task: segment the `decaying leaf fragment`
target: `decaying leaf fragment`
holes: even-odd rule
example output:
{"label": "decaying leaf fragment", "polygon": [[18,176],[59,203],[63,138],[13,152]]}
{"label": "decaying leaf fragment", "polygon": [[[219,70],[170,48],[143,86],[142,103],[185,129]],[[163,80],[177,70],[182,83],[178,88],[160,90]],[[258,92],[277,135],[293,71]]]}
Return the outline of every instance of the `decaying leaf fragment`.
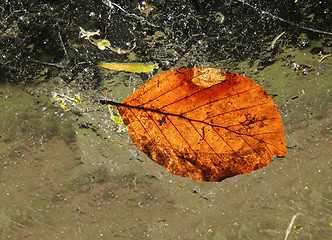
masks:
{"label": "decaying leaf fragment", "polygon": [[122,103],[106,102],[117,106],[120,114],[133,141],[139,149],[145,153],[154,161],[163,166],[173,174],[205,181],[219,181],[238,174],[248,173],[261,168],[270,163],[274,155],[282,156],[286,154],[284,131],[280,115],[274,103],[263,88],[244,76],[211,68],[196,68],[192,69],[179,69],[166,71],[151,79],[129,97]]}
{"label": "decaying leaf fragment", "polygon": [[136,73],[147,72],[151,72],[155,69],[157,69],[159,68],[158,64],[147,65],[139,63],[132,63],[128,64],[120,63],[100,63],[99,66],[107,69],[111,69],[114,70],[131,72]]}

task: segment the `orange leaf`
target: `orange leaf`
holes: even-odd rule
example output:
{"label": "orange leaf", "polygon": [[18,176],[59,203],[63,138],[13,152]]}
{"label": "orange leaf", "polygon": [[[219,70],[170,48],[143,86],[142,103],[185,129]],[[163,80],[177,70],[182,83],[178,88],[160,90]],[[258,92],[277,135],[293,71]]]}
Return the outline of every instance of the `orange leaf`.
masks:
{"label": "orange leaf", "polygon": [[283,124],[278,111],[273,101],[262,87],[256,84],[251,80],[241,75],[209,68],[196,68],[192,69],[179,69],[166,71],[148,81],[122,103],[117,103],[110,101],[100,101],[109,104],[117,105],[120,114],[133,141],[139,149],[145,153],[154,161],[163,166],[173,174],[205,181],[219,181],[238,174],[248,173],[261,168],[270,163],[274,155],[284,156],[286,153]]}

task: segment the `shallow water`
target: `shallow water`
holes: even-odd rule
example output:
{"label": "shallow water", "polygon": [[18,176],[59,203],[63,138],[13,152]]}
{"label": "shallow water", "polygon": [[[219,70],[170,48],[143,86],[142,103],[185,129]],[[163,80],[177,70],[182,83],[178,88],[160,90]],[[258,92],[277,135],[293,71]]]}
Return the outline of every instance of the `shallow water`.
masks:
{"label": "shallow water", "polygon": [[[284,158],[277,158],[268,166],[251,174],[236,176],[218,183],[201,182],[172,175],[137,150],[135,146],[120,146],[100,137],[96,132],[88,128],[79,128],[75,118],[89,118],[93,125],[97,125],[98,113],[90,116],[77,117],[65,112],[59,113],[62,109],[53,105],[47,97],[49,93],[36,90],[32,93],[30,88],[7,85],[2,85],[1,109],[6,109],[1,126],[1,167],[0,171],[1,183],[1,233],[2,239],[14,238],[19,239],[89,239],[94,238],[117,239],[177,239],[235,239],[282,239],[293,214],[300,213],[294,224],[304,228],[298,233],[292,232],[289,239],[327,239],[331,232],[331,116],[330,102],[321,103],[328,107],[320,117],[305,120],[293,121],[289,120],[285,125],[288,153]],[[107,133],[113,138],[129,141],[127,133],[118,133],[111,128]],[[281,112],[282,117],[291,109],[301,118],[305,110],[283,106]],[[331,65],[325,64],[325,72],[314,80],[330,85],[323,77],[327,75],[327,69],[331,74]],[[99,114],[108,113],[106,109]]]}
{"label": "shallow water", "polygon": [[[288,153],[283,159],[275,157],[271,164],[250,174],[236,176],[218,183],[202,182],[173,175],[151,160],[132,145],[120,145],[112,141],[116,140],[120,143],[131,143],[126,130],[118,131],[119,125],[111,121],[107,108],[98,104],[97,100],[103,97],[104,91],[108,91],[108,96],[117,101],[122,101],[152,76],[161,73],[163,68],[151,74],[110,73],[106,71],[100,71],[102,81],[97,88],[85,89],[74,89],[75,83],[69,84],[59,77],[50,77],[40,74],[38,81],[31,84],[17,84],[3,83],[0,87],[0,107],[2,115],[0,128],[0,239],[284,239],[288,225],[295,214],[299,213],[293,224],[302,230],[296,232],[292,228],[288,239],[327,239],[332,235],[331,224],[332,197],[331,188],[331,104],[332,70],[331,57],[319,62],[319,55],[309,53],[314,46],[322,47],[323,38],[311,42],[311,48],[302,49],[280,44],[280,51],[273,54],[267,51],[254,61],[239,61],[227,67],[224,60],[210,62],[210,56],[197,60],[195,46],[178,58],[170,68],[182,67],[185,62],[196,61],[195,66],[220,68],[245,75],[264,87],[273,98],[283,119]],[[53,95],[55,91],[73,97],[75,93],[81,92],[81,104],[67,102],[65,112],[60,102],[54,102]],[[294,62],[311,67],[309,74],[296,73],[293,66]],[[83,81],[87,85],[92,84],[87,80],[95,77],[87,71],[77,77],[74,81]],[[273,63],[263,67],[260,62],[267,58],[273,59]],[[50,66],[40,65],[40,71],[51,71]],[[331,47],[324,50],[331,51]]]}

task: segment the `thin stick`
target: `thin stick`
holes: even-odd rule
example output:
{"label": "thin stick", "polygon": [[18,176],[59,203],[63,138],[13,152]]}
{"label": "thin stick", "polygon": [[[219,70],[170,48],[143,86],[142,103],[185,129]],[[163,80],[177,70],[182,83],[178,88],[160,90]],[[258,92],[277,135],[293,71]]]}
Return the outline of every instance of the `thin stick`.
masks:
{"label": "thin stick", "polygon": [[56,67],[60,68],[64,68],[64,66],[60,63],[61,64],[53,63],[45,62],[33,59],[31,60],[34,61],[34,62],[42,64]]}
{"label": "thin stick", "polygon": [[243,0],[235,0],[242,3],[254,9],[262,14],[265,14],[277,19],[281,21],[289,24],[302,29],[310,31],[319,33],[328,35],[332,35],[332,32],[323,31],[321,30],[315,29],[308,27],[302,26],[298,24],[292,22],[282,18],[267,11],[263,10],[260,9],[253,5],[248,3]]}
{"label": "thin stick", "polygon": [[290,234],[292,226],[293,226],[295,220],[298,215],[303,215],[300,213],[296,213],[292,218],[290,223],[289,224],[289,225],[286,231],[284,240],[287,240],[289,234]]}
{"label": "thin stick", "polygon": [[68,53],[66,49],[63,41],[61,35],[59,31],[58,33],[59,37],[64,51],[67,59],[69,59]]}
{"label": "thin stick", "polygon": [[326,58],[332,55],[331,53],[329,54],[323,55],[321,51],[320,52],[319,54],[321,57],[322,58],[317,61],[320,62],[321,62]]}

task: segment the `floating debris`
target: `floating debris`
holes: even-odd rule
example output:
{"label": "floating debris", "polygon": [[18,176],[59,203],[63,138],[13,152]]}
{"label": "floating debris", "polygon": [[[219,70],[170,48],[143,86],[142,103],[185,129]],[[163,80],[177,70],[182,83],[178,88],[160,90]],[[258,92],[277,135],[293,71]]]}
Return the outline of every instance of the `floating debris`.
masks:
{"label": "floating debris", "polygon": [[271,44],[271,49],[274,49],[276,43],[279,38],[284,34],[285,34],[285,31],[283,32],[276,37],[274,39]]}
{"label": "floating debris", "polygon": [[309,67],[302,65],[296,64],[298,63],[293,63],[293,64],[295,71],[295,72],[297,75],[301,73],[305,75],[309,74],[310,70],[309,71]]}
{"label": "floating debris", "polygon": [[225,17],[222,13],[218,12],[214,12],[216,16],[216,17],[215,21],[221,23],[223,23],[225,19]]}
{"label": "floating debris", "polygon": [[154,24],[148,21],[142,17],[140,16],[135,15],[137,14],[130,13],[125,10],[119,5],[110,1],[111,0],[103,0],[102,2],[106,5],[112,9],[115,7],[116,7],[126,14],[126,15],[136,19],[137,20],[138,20],[147,24],[154,27],[159,27],[159,25]]}
{"label": "floating debris", "polygon": [[132,51],[136,46],[136,42],[134,42],[133,47],[131,49],[127,50],[120,49],[122,48],[108,46],[109,49],[114,52],[118,54],[126,54]]}
{"label": "floating debris", "polygon": [[118,124],[119,127],[117,131],[119,133],[121,133],[124,128],[125,130],[124,124],[122,118],[121,118],[117,108],[116,107],[111,105],[107,105],[108,108],[110,113],[111,117],[110,117],[112,121],[113,121],[117,124]]}
{"label": "floating debris", "polygon": [[294,232],[299,233],[302,229],[303,231],[303,228],[300,224],[293,227]]}
{"label": "floating debris", "polygon": [[332,54],[331,53],[327,54],[324,55],[321,50],[319,53],[319,54],[321,58],[322,59],[317,60],[320,62],[321,62],[326,58],[331,56]]}
{"label": "floating debris", "polygon": [[59,94],[55,92],[53,94],[53,101],[56,102],[61,102],[61,106],[65,112],[69,110],[66,108],[66,102],[74,103],[75,101],[78,104],[82,103],[81,102],[80,96],[79,94],[75,94],[75,96],[73,98],[65,95],[63,94]]}
{"label": "floating debris", "polygon": [[[111,115],[111,119],[116,123],[119,124],[123,124],[123,121],[119,114],[118,109],[111,105],[107,105],[108,108]],[[115,114],[113,113],[114,111],[115,113]]]}
{"label": "floating debris", "polygon": [[80,28],[80,37],[88,40],[92,45],[97,46],[100,50],[104,50],[107,48],[114,52],[118,54],[126,54],[132,51],[136,46],[136,42],[135,41],[132,48],[128,50],[124,50],[120,48],[116,47],[112,47],[110,44],[110,41],[106,39],[96,39],[92,38],[92,36],[99,35],[100,31],[101,30],[93,31],[87,31],[82,28],[82,27],[78,27]]}
{"label": "floating debris", "polygon": [[89,38],[90,43],[96,46],[101,50],[104,50],[110,46],[110,42],[106,39],[97,39]]}
{"label": "floating debris", "polygon": [[109,69],[121,71],[134,72],[132,73],[150,72],[154,70],[159,68],[158,64],[147,65],[139,63],[123,64],[125,63],[100,63],[99,66],[104,68]]}
{"label": "floating debris", "polygon": [[292,226],[293,226],[295,220],[298,215],[303,215],[300,213],[296,213],[292,218],[290,223],[289,224],[288,228],[287,228],[284,240],[287,240],[289,234],[290,234]]}
{"label": "floating debris", "polygon": [[100,30],[94,31],[87,31],[85,30],[81,27],[79,27],[80,31],[80,38],[89,39],[91,39],[89,38],[96,35],[100,35]]}
{"label": "floating debris", "polygon": [[154,6],[150,5],[145,2],[142,2],[143,6],[141,8],[141,5],[138,5],[137,9],[141,12],[147,15],[146,16],[147,18],[150,12],[151,11],[155,9],[158,9]]}

